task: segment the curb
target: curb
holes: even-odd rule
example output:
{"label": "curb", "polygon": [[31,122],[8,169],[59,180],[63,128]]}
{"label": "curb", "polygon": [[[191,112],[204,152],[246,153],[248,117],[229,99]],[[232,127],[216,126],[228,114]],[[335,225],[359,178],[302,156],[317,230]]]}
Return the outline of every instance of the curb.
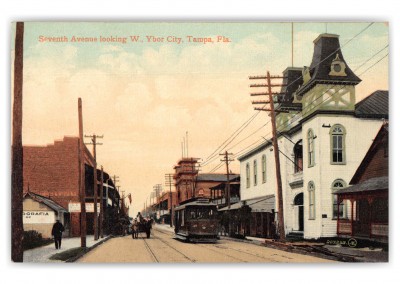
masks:
{"label": "curb", "polygon": [[67,263],[71,263],[76,261],[87,253],[89,252],[98,246],[111,239],[112,238],[116,237],[112,235],[109,235],[102,240],[98,242],[92,246],[85,249],[84,251],[73,257],[72,257],[65,261]]}

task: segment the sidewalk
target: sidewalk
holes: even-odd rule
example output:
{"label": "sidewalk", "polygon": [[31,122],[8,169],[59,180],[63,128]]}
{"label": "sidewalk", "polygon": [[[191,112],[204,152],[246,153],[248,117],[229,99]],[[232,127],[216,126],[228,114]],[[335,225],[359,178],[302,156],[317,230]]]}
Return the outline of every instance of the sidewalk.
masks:
{"label": "sidewalk", "polygon": [[[24,251],[24,258],[23,263],[61,263],[64,261],[54,260],[49,259],[52,255],[66,251],[70,249],[80,247],[81,243],[81,237],[76,238],[63,238],[62,241],[61,249],[57,250],[56,251],[54,243],[49,245],[28,250]],[[100,238],[96,241],[94,241],[94,236],[89,234],[86,238],[86,244],[87,248],[91,248],[109,239],[111,236],[106,236],[102,239]]]}
{"label": "sidewalk", "polygon": [[154,223],[153,227],[159,229],[173,233],[175,233],[174,228],[175,227],[170,227],[170,225],[168,224],[162,224]]}

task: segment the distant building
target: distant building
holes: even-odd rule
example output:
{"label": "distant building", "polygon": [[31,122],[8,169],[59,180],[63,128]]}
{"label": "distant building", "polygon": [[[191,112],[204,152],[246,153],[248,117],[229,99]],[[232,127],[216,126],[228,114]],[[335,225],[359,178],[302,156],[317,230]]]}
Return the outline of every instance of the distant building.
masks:
{"label": "distant building", "polygon": [[[200,197],[211,198],[211,188],[218,185],[222,182],[227,182],[227,175],[219,173],[200,173],[196,167],[196,165],[199,159],[195,158],[182,158],[177,164],[174,168],[175,169],[174,178],[177,195],[178,204],[188,199],[196,197]],[[232,173],[229,178],[234,178],[239,176],[239,175]]]}
{"label": "distant building", "polygon": [[[322,34],[314,42],[314,52],[311,66],[302,68],[287,68],[283,73],[286,86],[281,89],[281,95],[276,105],[277,110],[282,110],[276,116],[280,154],[284,211],[285,234],[312,239],[324,237],[332,237],[337,235],[337,218],[346,218],[349,210],[338,211],[336,198],[334,193],[340,189],[347,187],[360,162],[365,155],[382,123],[382,119],[388,118],[388,91],[377,91],[356,104],[355,99],[355,86],[361,81],[348,66],[341,51],[338,35]],[[274,154],[271,139],[239,157],[241,181],[241,200],[249,202],[257,198],[264,199],[273,196],[275,206],[269,205],[268,212],[275,214],[275,223],[278,209]],[[344,203],[343,208],[349,207],[348,201]]]}
{"label": "distant building", "polygon": [[[23,166],[24,192],[25,194],[29,192],[45,198],[59,205],[68,211],[64,215],[64,219],[69,231],[70,236],[80,236],[80,209],[79,186],[79,138],[75,137],[64,137],[64,139],[55,141],[54,143],[46,146],[23,146]],[[106,230],[113,226],[118,213],[118,206],[120,198],[119,193],[114,189],[114,185],[108,174],[104,173],[103,186],[104,184],[103,199],[100,198],[99,187],[97,188],[99,197],[98,204],[98,209],[101,199],[105,209],[105,228]],[[93,157],[85,146],[84,158],[85,164],[85,182],[87,221],[87,234],[93,234],[94,210],[93,162]],[[96,172],[100,181],[100,171]]]}
{"label": "distant building", "polygon": [[388,179],[389,169],[389,157],[388,146],[389,135],[388,124],[384,123],[379,131],[367,153],[350,181],[350,186],[340,189],[335,193],[337,201],[338,207],[336,211],[341,212],[347,209],[342,207],[345,202],[350,203],[350,213],[346,214],[347,218],[337,219],[337,236],[354,237],[385,242],[388,242],[389,220],[389,214],[388,189],[389,183]]}
{"label": "distant building", "polygon": [[[217,203],[218,208],[222,208],[226,206],[228,206],[227,189],[227,181],[223,181],[225,182],[222,182],[217,185],[210,188],[211,192],[211,199],[216,205]],[[232,205],[239,202],[240,200],[240,175],[233,175],[233,178],[230,174],[229,188],[230,186],[230,204]]]}
{"label": "distant building", "polygon": [[[171,220],[171,209],[175,208],[178,204],[177,199],[177,193],[174,188],[171,192],[166,188],[160,195],[157,199],[157,201],[152,207],[153,212],[157,212],[157,219],[159,219],[160,223],[164,223],[169,224]],[[172,209],[172,213],[173,215],[173,211]]]}

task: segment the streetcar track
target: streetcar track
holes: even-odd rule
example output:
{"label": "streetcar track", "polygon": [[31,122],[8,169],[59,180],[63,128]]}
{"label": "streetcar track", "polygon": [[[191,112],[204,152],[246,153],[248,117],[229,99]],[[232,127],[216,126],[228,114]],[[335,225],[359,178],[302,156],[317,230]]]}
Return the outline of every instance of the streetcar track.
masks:
{"label": "streetcar track", "polygon": [[[152,237],[154,239],[156,239],[160,241],[166,245],[171,248],[179,254],[183,256],[186,259],[193,263],[197,262],[195,261],[197,260],[192,259],[180,251],[178,250],[170,244],[164,240],[158,237],[153,234]],[[170,236],[171,235],[167,233],[159,230],[156,231]],[[150,249],[149,245],[145,242],[149,249]]]}
{"label": "streetcar track", "polygon": [[146,248],[152,257],[155,261],[156,262],[158,263],[159,261],[158,259],[151,248],[150,247],[146,240],[146,238],[143,238],[144,243]]}
{"label": "streetcar track", "polygon": [[249,252],[238,249],[232,248],[227,248],[241,253],[249,254],[248,255],[254,256],[259,258],[268,260],[270,262],[278,262],[278,261],[262,256],[256,254],[250,253]]}
{"label": "streetcar track", "polygon": [[[199,246],[203,248],[205,248],[211,251],[227,256],[236,260],[238,260],[245,263],[248,263],[248,261],[242,259],[228,254],[226,253],[221,252],[223,251],[217,250],[219,251],[215,250],[214,250],[207,246],[199,244],[196,244]],[[215,247],[214,244],[213,246]]]}
{"label": "streetcar track", "polygon": [[[211,249],[209,249],[211,248],[204,245],[198,244],[195,245],[202,247],[203,248],[205,248],[212,251],[229,257],[240,261],[243,262],[247,263],[249,261],[244,260],[228,254],[224,253],[223,252]],[[157,231],[167,235],[169,235],[168,233],[158,230]],[[213,245],[214,247],[217,245]],[[194,260],[193,262],[195,262]]]}
{"label": "streetcar track", "polygon": [[175,251],[181,255],[186,259],[193,263],[197,262],[195,261],[197,260],[192,259],[171,245],[164,240],[158,237],[154,236],[153,238],[159,240],[166,245],[171,248]]}
{"label": "streetcar track", "polygon": [[[279,262],[270,258],[266,257],[256,254],[245,251],[238,249],[227,247],[226,248],[226,249],[235,251],[246,254],[252,256],[269,261],[270,262]],[[210,247],[199,244],[197,244],[197,245],[210,250],[214,252],[217,252],[230,257],[238,260],[244,262],[249,262],[233,256],[232,256],[223,252],[210,249]],[[171,235],[166,232],[159,230],[156,231],[167,235]],[[210,244],[214,247],[216,247],[220,244]]]}

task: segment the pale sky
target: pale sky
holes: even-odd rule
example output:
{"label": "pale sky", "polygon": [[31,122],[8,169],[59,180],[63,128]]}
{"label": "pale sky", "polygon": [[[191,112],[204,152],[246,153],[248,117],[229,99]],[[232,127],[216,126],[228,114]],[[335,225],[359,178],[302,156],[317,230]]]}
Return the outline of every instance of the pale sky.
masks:
{"label": "pale sky", "polygon": [[[248,75],[264,75],[267,70],[278,75],[291,64],[291,23],[74,23],[26,23],[24,42],[23,145],[45,145],[67,136],[78,136],[78,97],[82,97],[84,133],[104,135],[103,145],[97,147],[97,161],[110,174],[119,176],[121,189],[133,196],[133,211],[141,210],[155,184],[164,183],[164,174],[173,172],[173,167],[181,156],[181,143],[187,130],[189,134],[189,156],[205,159],[237,129],[255,113],[251,101]],[[359,75],[388,53],[388,26],[382,23],[375,23],[342,48],[342,52],[349,66]],[[294,23],[294,67],[310,66],[313,50],[313,40],[322,32],[338,34],[342,45],[367,27],[370,23]],[[378,89],[388,89],[388,56],[359,77],[363,80],[356,88],[357,101]],[[240,143],[239,142],[270,120],[266,113],[260,113],[234,140],[226,149],[235,154],[246,148],[270,132],[266,126]],[[127,37],[127,43],[39,42],[39,36],[52,37],[105,37]],[[187,36],[214,38],[214,43],[202,43],[188,42]],[[202,168],[202,172],[208,172],[220,163],[218,158]],[[147,42],[146,36],[164,37],[164,42],[159,43]],[[182,39],[184,43],[166,42],[168,36]],[[216,36],[224,36],[231,41],[216,43]],[[240,163],[236,161],[231,164],[232,170],[238,172]],[[130,41],[129,36],[140,36],[139,41],[134,43]],[[224,172],[223,166],[216,172]],[[12,45],[14,40],[14,29],[12,35]]]}

